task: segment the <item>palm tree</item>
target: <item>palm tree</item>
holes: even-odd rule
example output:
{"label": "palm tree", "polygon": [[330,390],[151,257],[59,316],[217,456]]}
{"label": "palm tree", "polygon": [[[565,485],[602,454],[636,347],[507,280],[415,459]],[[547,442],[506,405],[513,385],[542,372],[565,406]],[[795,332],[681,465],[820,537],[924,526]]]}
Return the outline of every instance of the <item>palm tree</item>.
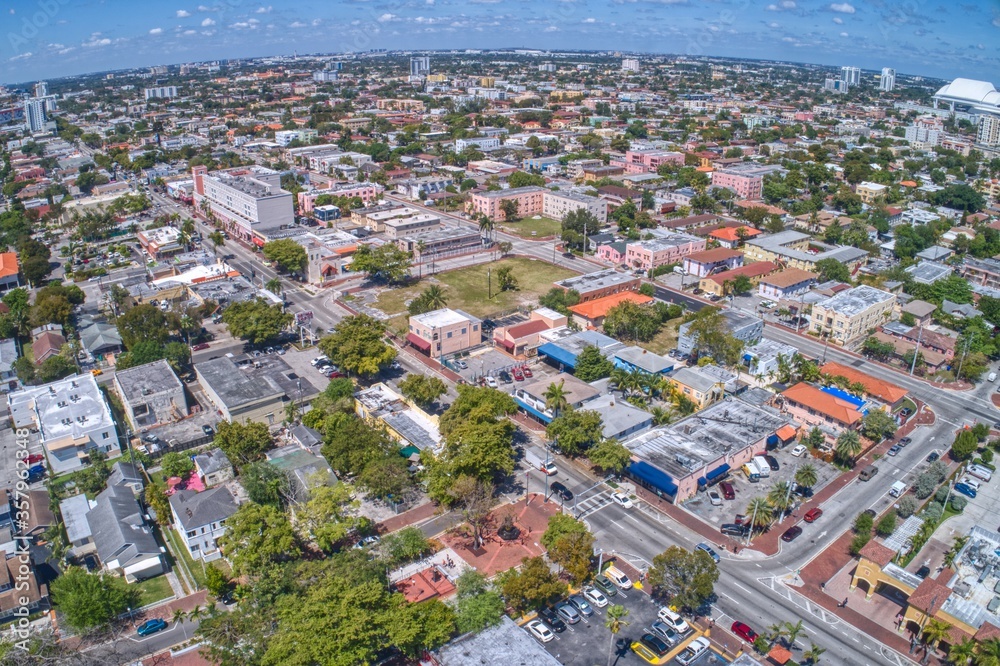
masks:
{"label": "palm tree", "polygon": [[862,445],[858,433],[850,430],[845,430],[838,436],[834,451],[836,458],[842,462],[847,463],[853,460],[862,450]]}
{"label": "palm tree", "polygon": [[561,412],[569,406],[567,398],[567,392],[564,387],[564,380],[561,380],[558,385],[554,383],[550,384],[544,393],[544,397],[546,401],[546,407],[553,412],[555,416],[559,416]]}
{"label": "palm tree", "polygon": [[426,248],[426,242],[422,240],[418,240],[416,244],[417,252],[420,259],[420,264],[419,262],[420,269],[420,273],[419,277],[422,278],[422,270],[424,255]]}
{"label": "palm tree", "polygon": [[654,425],[666,425],[671,423],[676,416],[676,412],[672,409],[669,409],[657,406],[652,408],[650,411]]}
{"label": "palm tree", "polygon": [[819,664],[820,657],[827,649],[818,646],[814,643],[811,643],[811,648],[803,653],[803,658],[811,665]]}
{"label": "palm tree", "polygon": [[816,469],[814,465],[807,463],[797,469],[794,477],[795,483],[802,487],[811,488],[817,483],[818,477]]}
{"label": "palm tree", "polygon": [[777,513],[780,516],[784,514],[791,504],[791,485],[786,481],[779,481],[772,487],[767,496],[767,502]]}
{"label": "palm tree", "polygon": [[790,623],[786,623],[786,635],[789,648],[793,647],[798,637],[805,636],[804,632],[805,628],[802,620],[798,620],[795,624]]}
{"label": "palm tree", "polygon": [[611,634],[611,638],[609,644],[608,665],[612,664],[613,652],[615,638],[622,628],[629,625],[624,620],[629,614],[629,610],[619,604],[615,604],[608,607],[606,614],[605,626]]}
{"label": "palm tree", "polygon": [[747,506],[746,514],[751,517],[752,528],[759,531],[768,526],[772,521],[772,507],[766,498],[759,496],[752,499]]}
{"label": "palm tree", "polygon": [[779,622],[769,626],[767,637],[771,648],[779,641],[781,641],[787,636],[788,630],[788,624],[783,622]]}
{"label": "palm tree", "polygon": [[196,605],[187,614],[187,618],[189,622],[195,623],[200,622],[201,619],[205,618],[207,614],[206,610],[200,605]]}
{"label": "palm tree", "polygon": [[480,214],[478,221],[479,229],[486,239],[490,239],[495,228],[495,224],[494,221],[484,214]]}
{"label": "palm tree", "polygon": [[635,391],[639,389],[635,382],[636,376],[623,368],[616,368],[611,371],[610,382],[616,386],[620,390],[628,397]]}
{"label": "palm tree", "polygon": [[979,642],[973,662],[977,666],[1000,666],[1000,639],[992,638]]}
{"label": "palm tree", "polygon": [[280,280],[276,277],[269,279],[265,285],[265,289],[270,292],[276,295],[280,295],[282,291],[282,285]]}
{"label": "palm tree", "polygon": [[[176,608],[173,612],[171,620],[174,625],[182,625],[187,616],[187,612],[181,608]],[[183,629],[185,641],[187,638],[187,628],[185,625]]]}
{"label": "palm tree", "polygon": [[941,640],[948,638],[950,631],[950,625],[940,620],[932,619],[924,628],[921,635],[922,641],[928,650],[932,650],[939,644]]}
{"label": "palm tree", "polygon": [[439,285],[431,285],[426,289],[425,289],[421,296],[425,301],[430,310],[437,310],[447,306],[447,301],[441,288]]}
{"label": "palm tree", "polygon": [[977,643],[975,640],[967,639],[960,643],[949,648],[948,657],[949,662],[955,666],[968,666],[969,661],[975,656]]}

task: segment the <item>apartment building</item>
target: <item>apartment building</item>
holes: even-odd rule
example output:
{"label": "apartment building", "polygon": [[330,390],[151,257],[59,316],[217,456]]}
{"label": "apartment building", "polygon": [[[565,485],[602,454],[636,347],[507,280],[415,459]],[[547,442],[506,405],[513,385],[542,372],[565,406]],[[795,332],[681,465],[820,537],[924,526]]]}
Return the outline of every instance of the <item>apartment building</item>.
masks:
{"label": "apartment building", "polygon": [[419,213],[415,215],[402,217],[396,216],[383,221],[383,230],[387,239],[395,241],[405,236],[409,236],[439,228],[441,221],[437,215],[426,213]]}
{"label": "apartment building", "polygon": [[491,152],[501,148],[501,142],[500,138],[494,137],[472,137],[474,138],[455,139],[455,153],[461,153],[469,148],[483,152]]}
{"label": "apartment building", "polygon": [[841,346],[845,346],[863,337],[887,320],[895,305],[896,295],[866,285],[862,285],[841,292],[818,303],[814,304],[811,317],[810,331],[821,335],[828,334],[830,341]]}
{"label": "apartment building", "polygon": [[781,171],[781,167],[760,165],[752,163],[742,163],[712,172],[712,185],[730,189],[743,199],[760,199],[762,195],[763,179],[765,175]]}
{"label": "apartment building", "polygon": [[779,266],[771,262],[756,262],[725,271],[719,272],[701,279],[698,286],[706,293],[721,297],[727,296],[732,290],[732,283],[738,276],[743,276],[749,279],[752,285],[757,286],[765,277],[773,274],[779,270]]}
{"label": "apartment building", "polygon": [[764,277],[758,282],[758,293],[765,298],[774,299],[786,299],[796,297],[808,291],[817,280],[818,274],[795,268],[790,268]]}
{"label": "apartment building", "polygon": [[970,257],[966,257],[963,266],[963,275],[972,284],[996,290],[1000,290],[1000,260],[990,258],[982,259],[975,259]]}
{"label": "apartment building", "polygon": [[841,430],[857,428],[863,418],[862,407],[863,401],[832,387],[818,388],[812,385],[801,382],[781,392],[782,403],[788,414],[801,424],[825,428],[838,434]]}
{"label": "apartment building", "polygon": [[603,166],[603,161],[599,159],[578,159],[569,161],[566,166],[566,176],[571,179],[582,179],[584,176],[584,169]]}
{"label": "apartment building", "polygon": [[264,244],[263,239],[253,233],[255,227],[273,228],[294,225],[294,206],[292,194],[280,188],[280,172],[257,166],[245,167],[209,173],[205,166],[192,167],[194,186],[194,205],[197,210],[221,222],[228,232],[247,242],[253,242],[260,246]]}
{"label": "apartment building", "polygon": [[626,174],[656,173],[660,165],[672,163],[682,167],[684,163],[684,154],[676,151],[658,150],[628,150],[622,158],[613,158],[609,164],[621,167]]}
{"label": "apartment building", "polygon": [[866,181],[859,183],[856,187],[856,193],[861,199],[864,204],[871,205],[884,200],[889,188],[885,185]]}
{"label": "apartment building", "polygon": [[409,332],[406,338],[409,343],[432,358],[439,358],[467,350],[482,342],[481,320],[463,311],[445,308],[409,317]]}
{"label": "apartment building", "polygon": [[496,191],[473,192],[468,205],[469,212],[484,214],[492,220],[506,220],[505,215],[501,207],[501,202],[507,200],[515,201],[518,205],[518,215],[522,217],[543,213],[544,205],[544,199],[547,189],[535,185]]}
{"label": "apartment building", "polygon": [[815,272],[817,262],[826,259],[833,259],[848,266],[852,273],[865,263],[868,253],[862,249],[846,246],[832,246],[815,240],[806,233],[790,230],[758,238],[747,240],[743,248],[746,261],[766,261],[779,262],[789,267]]}
{"label": "apartment building", "polygon": [[542,216],[561,221],[572,211],[584,209],[593,214],[602,225],[607,224],[608,210],[608,202],[601,198],[576,193],[560,191],[546,191],[543,195],[543,203]]}
{"label": "apartment building", "polygon": [[317,189],[306,192],[300,192],[297,197],[302,214],[312,214],[316,199],[325,195],[349,198],[360,198],[366,204],[379,198],[383,189],[379,184],[371,182],[343,183],[335,183],[331,180],[329,188],[323,189]]}
{"label": "apartment building", "polygon": [[411,254],[415,261],[445,255],[454,255],[479,250],[492,244],[486,241],[479,231],[463,227],[445,227],[417,233],[399,238],[396,243],[399,248]]}
{"label": "apartment building", "polygon": [[[734,310],[722,310],[725,328],[727,332],[747,345],[753,345],[760,341],[763,335],[763,321],[755,316]],[[698,341],[690,332],[691,325],[690,322],[681,325],[678,331],[678,339],[677,348],[681,353],[692,354],[697,350]]]}
{"label": "apartment building", "polygon": [[626,247],[625,259],[627,264],[634,268],[648,271],[659,266],[674,263],[680,263],[685,256],[706,250],[706,239],[684,234],[670,234],[663,237],[630,243]]}
{"label": "apartment building", "polygon": [[682,267],[685,273],[701,278],[706,276],[717,270],[729,270],[743,265],[744,254],[736,250],[720,247],[689,254],[682,259]]}

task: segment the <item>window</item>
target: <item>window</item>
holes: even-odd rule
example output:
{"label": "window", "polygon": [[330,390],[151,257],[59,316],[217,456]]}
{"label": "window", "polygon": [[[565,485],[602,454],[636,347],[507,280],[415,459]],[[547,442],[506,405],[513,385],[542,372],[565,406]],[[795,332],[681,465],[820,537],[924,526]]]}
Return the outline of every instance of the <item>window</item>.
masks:
{"label": "window", "polygon": [[191,531],[186,532],[186,536],[190,538],[194,538],[197,534],[197,530],[193,530]]}
{"label": "window", "polygon": [[109,433],[104,431],[102,439],[108,439],[109,437]]}
{"label": "window", "polygon": [[447,339],[453,338],[452,337],[453,333],[450,331],[448,331],[447,334]]}

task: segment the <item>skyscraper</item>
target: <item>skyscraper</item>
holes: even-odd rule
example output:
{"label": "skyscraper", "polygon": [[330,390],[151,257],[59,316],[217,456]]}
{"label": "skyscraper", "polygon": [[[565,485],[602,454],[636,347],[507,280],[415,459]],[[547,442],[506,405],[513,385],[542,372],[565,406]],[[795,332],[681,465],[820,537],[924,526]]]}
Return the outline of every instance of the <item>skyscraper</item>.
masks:
{"label": "skyscraper", "polygon": [[410,57],[410,77],[426,77],[430,72],[430,60],[429,56],[424,56],[420,57]]}
{"label": "skyscraper", "polygon": [[47,88],[47,83],[44,81],[40,81],[35,84],[34,89],[34,97],[39,98],[45,97],[48,95]]}
{"label": "skyscraper", "polygon": [[896,74],[894,69],[885,67],[882,70],[879,87],[881,91],[889,92],[893,91],[895,84],[895,78]]}
{"label": "skyscraper", "polygon": [[638,59],[632,58],[627,58],[622,60],[622,70],[626,71],[635,72],[640,71],[640,64]]}
{"label": "skyscraper", "polygon": [[44,100],[36,98],[26,98],[24,101],[24,106],[25,128],[30,132],[35,133],[44,131],[46,122],[45,105]]}
{"label": "skyscraper", "polygon": [[841,68],[841,80],[846,82],[850,86],[855,86],[861,84],[861,70],[857,67],[845,66]]}

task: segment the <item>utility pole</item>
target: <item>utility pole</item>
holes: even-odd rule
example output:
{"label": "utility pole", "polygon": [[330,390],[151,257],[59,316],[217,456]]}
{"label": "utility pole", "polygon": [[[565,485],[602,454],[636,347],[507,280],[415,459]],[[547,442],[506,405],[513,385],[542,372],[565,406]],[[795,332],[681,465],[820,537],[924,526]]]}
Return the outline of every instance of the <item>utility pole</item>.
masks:
{"label": "utility pole", "polygon": [[910,370],[909,374],[911,377],[914,373],[916,363],[919,352],[919,347],[921,342],[922,336],[922,325],[921,323],[918,333],[918,337],[914,351]]}
{"label": "utility pole", "polygon": [[788,488],[786,493],[785,504],[786,509],[782,513],[782,515],[778,522],[781,524],[786,516],[787,509],[794,481],[788,481]]}
{"label": "utility pole", "polygon": [[755,503],[750,525],[750,529],[747,533],[745,544],[745,546],[749,546],[752,533],[755,526],[755,521],[757,513],[758,505],[759,504]]}
{"label": "utility pole", "polygon": [[968,353],[969,347],[971,343],[971,337],[967,337],[966,342],[965,349],[961,358],[956,378],[960,379],[963,364]]}

